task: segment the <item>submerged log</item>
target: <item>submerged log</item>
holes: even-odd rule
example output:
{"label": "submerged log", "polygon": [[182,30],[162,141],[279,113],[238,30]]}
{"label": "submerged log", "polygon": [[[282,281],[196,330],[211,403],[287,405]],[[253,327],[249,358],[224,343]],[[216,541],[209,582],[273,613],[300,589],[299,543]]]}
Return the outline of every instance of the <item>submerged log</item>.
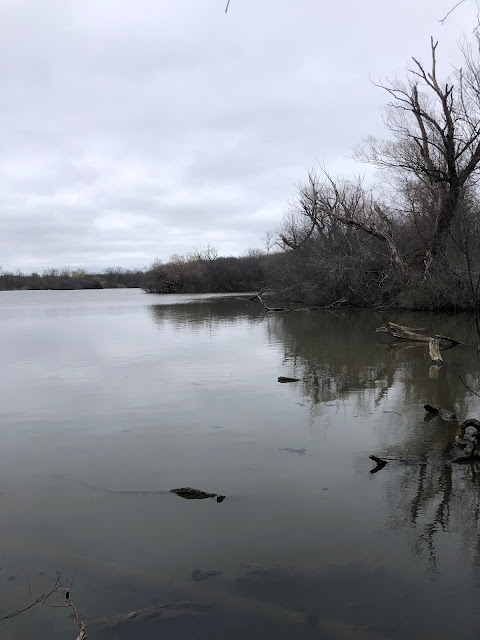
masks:
{"label": "submerged log", "polygon": [[217,576],[222,574],[222,571],[216,570],[211,570],[203,571],[200,569],[195,569],[191,572],[192,580],[196,582],[207,580],[211,577]]}
{"label": "submerged log", "polygon": [[279,377],[278,378],[278,382],[283,383],[290,383],[295,382],[303,380],[301,379],[291,377],[281,376]]}
{"label": "submerged log", "polygon": [[457,421],[458,419],[455,413],[445,410],[440,407],[434,406],[428,404],[424,404],[424,409],[431,414],[438,415],[442,420],[447,421]]}
{"label": "submerged log", "polygon": [[170,493],[173,493],[178,496],[188,500],[191,499],[197,499],[216,498],[217,502],[223,502],[225,496],[214,493],[210,493],[200,490],[189,487],[183,487],[170,490]]}
{"label": "submerged log", "polygon": [[133,622],[140,623],[154,620],[157,621],[164,621],[179,617],[205,615],[208,613],[211,608],[208,604],[186,601],[170,603],[128,612],[100,619],[94,620],[92,624],[99,627],[103,630],[111,630],[126,625],[130,626]]}
{"label": "submerged log", "polygon": [[281,448],[278,450],[285,451],[291,453],[296,453],[300,455],[305,455],[306,453],[306,449],[304,448],[300,448],[296,449],[288,447],[286,448]]}

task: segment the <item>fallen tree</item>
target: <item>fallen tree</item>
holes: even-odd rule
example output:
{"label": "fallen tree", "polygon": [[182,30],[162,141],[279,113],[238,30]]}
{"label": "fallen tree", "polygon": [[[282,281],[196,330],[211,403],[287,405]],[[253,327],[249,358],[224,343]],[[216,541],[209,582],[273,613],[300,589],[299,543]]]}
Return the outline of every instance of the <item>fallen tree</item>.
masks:
{"label": "fallen tree", "polygon": [[413,328],[400,325],[392,322],[389,322],[375,330],[377,332],[387,333],[398,339],[415,342],[428,343],[429,353],[433,363],[439,365],[443,364],[443,359],[439,351],[449,349],[462,343],[447,336],[439,335],[429,336],[424,334],[425,328]]}
{"label": "fallen tree", "polygon": [[389,322],[375,330],[379,332],[387,333],[399,339],[421,342],[429,342],[433,340],[438,341],[440,349],[444,350],[460,344],[460,342],[446,336],[436,334],[433,336],[427,336],[422,333],[426,330],[423,328],[413,328],[400,325],[392,322]]}

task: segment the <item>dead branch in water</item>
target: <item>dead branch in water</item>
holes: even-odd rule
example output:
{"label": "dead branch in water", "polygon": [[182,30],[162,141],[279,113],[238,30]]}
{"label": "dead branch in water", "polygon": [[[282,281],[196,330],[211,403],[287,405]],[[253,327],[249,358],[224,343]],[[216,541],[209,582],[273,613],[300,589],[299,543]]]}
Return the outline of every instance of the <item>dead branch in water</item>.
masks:
{"label": "dead branch in water", "polygon": [[455,413],[451,412],[440,407],[434,406],[428,404],[424,404],[424,409],[429,413],[439,416],[442,420],[447,421],[457,421],[458,419]]}
{"label": "dead branch in water", "polygon": [[415,342],[428,343],[429,349],[429,353],[433,363],[439,365],[443,364],[443,360],[439,350],[451,348],[461,343],[449,337],[440,335],[428,336],[422,333],[426,329],[417,329],[396,324],[397,323],[389,322],[375,330],[379,332],[387,333],[398,339]]}
{"label": "dead branch in water", "polygon": [[436,339],[439,343],[440,348],[444,349],[461,344],[461,343],[449,337],[440,335],[429,336],[421,334],[425,329],[416,329],[400,325],[392,322],[389,322],[384,325],[376,329],[376,332],[388,333],[393,336],[400,339],[405,340],[423,342],[429,342]]}
{"label": "dead branch in water", "polygon": [[[86,640],[86,630],[85,623],[81,620],[78,612],[70,597],[75,575],[70,579],[62,579],[61,573],[57,572],[55,582],[49,591],[44,593],[37,597],[27,606],[10,613],[0,618],[0,622],[6,620],[13,618],[22,614],[38,605],[42,605],[54,608],[71,608],[74,614],[75,620],[78,626],[78,634],[76,640]],[[63,591],[65,595],[65,604],[52,604],[49,600],[53,595],[59,591]],[[31,587],[29,582],[29,596],[33,598]]]}
{"label": "dead branch in water", "polygon": [[460,375],[459,378],[463,385],[471,392],[478,397],[480,397],[480,394],[476,392],[469,386],[466,383],[462,378]]}
{"label": "dead branch in water", "polygon": [[267,306],[263,299],[261,298],[260,294],[257,293],[255,297],[262,303],[266,310],[266,311],[273,312],[289,312],[290,310],[289,308],[285,307],[272,308]]}
{"label": "dead branch in water", "polygon": [[378,456],[372,454],[368,457],[378,465],[369,472],[372,474],[376,473],[382,469],[390,462],[397,462],[401,464],[408,465],[424,465],[426,464],[425,460],[417,458],[405,459],[393,457],[389,456],[381,458]]}
{"label": "dead branch in water", "polygon": [[376,467],[370,470],[371,475],[372,474],[376,473],[382,469],[387,465],[388,461],[372,454],[368,457],[375,462],[376,462]]}

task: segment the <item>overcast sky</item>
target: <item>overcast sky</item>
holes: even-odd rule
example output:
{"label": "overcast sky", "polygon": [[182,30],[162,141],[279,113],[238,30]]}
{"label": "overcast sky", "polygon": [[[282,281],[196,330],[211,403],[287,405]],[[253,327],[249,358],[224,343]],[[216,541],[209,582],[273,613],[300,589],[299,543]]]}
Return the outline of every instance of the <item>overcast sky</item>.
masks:
{"label": "overcast sky", "polygon": [[2,61],[0,111],[0,267],[40,272],[47,267],[84,267],[92,271],[114,265],[129,268],[149,266],[156,257],[166,261],[172,253],[182,254],[210,243],[223,255],[239,255],[250,247],[264,248],[263,234],[279,222],[307,168],[322,160],[332,171],[350,174],[361,168],[348,159],[352,148],[368,135],[384,136],[381,108],[387,96],[369,81],[403,74],[412,54],[428,62],[430,34],[439,39],[439,67],[448,72],[450,62],[459,61],[458,39],[470,35],[477,18],[475,0],[467,0],[452,13],[443,27],[438,22],[457,0],[231,0],[227,15],[224,11],[226,0],[0,0],[0,52]]}

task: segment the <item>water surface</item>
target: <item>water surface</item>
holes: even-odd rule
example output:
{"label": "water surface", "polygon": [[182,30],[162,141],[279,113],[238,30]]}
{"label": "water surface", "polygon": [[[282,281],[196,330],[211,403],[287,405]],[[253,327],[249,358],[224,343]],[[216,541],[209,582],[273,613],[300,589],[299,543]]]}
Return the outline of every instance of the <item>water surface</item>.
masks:
{"label": "water surface", "polygon": [[[31,602],[28,594],[38,595],[54,582],[56,573],[75,578],[71,599],[87,623],[88,638],[128,638],[273,638],[476,638],[479,621],[479,469],[475,466],[449,468],[456,425],[426,418],[423,403],[439,404],[463,417],[478,416],[479,400],[460,383],[459,374],[476,388],[479,360],[475,346],[461,346],[445,352],[443,368],[432,367],[424,346],[397,345],[374,329],[389,319],[471,343],[476,338],[471,317],[399,313],[394,316],[356,310],[265,314],[259,303],[228,296],[154,296],[135,290],[93,290],[0,292],[1,401],[0,406],[0,617]],[[1,625],[1,640],[76,638],[70,610],[39,606]],[[160,620],[107,626],[105,617],[186,601]],[[183,499],[167,492],[185,485],[228,496],[225,501]],[[374,475],[369,453],[412,460],[411,464],[393,463]],[[191,580],[195,569],[222,572],[205,580]],[[305,379],[292,384],[277,383],[278,375]]]}

